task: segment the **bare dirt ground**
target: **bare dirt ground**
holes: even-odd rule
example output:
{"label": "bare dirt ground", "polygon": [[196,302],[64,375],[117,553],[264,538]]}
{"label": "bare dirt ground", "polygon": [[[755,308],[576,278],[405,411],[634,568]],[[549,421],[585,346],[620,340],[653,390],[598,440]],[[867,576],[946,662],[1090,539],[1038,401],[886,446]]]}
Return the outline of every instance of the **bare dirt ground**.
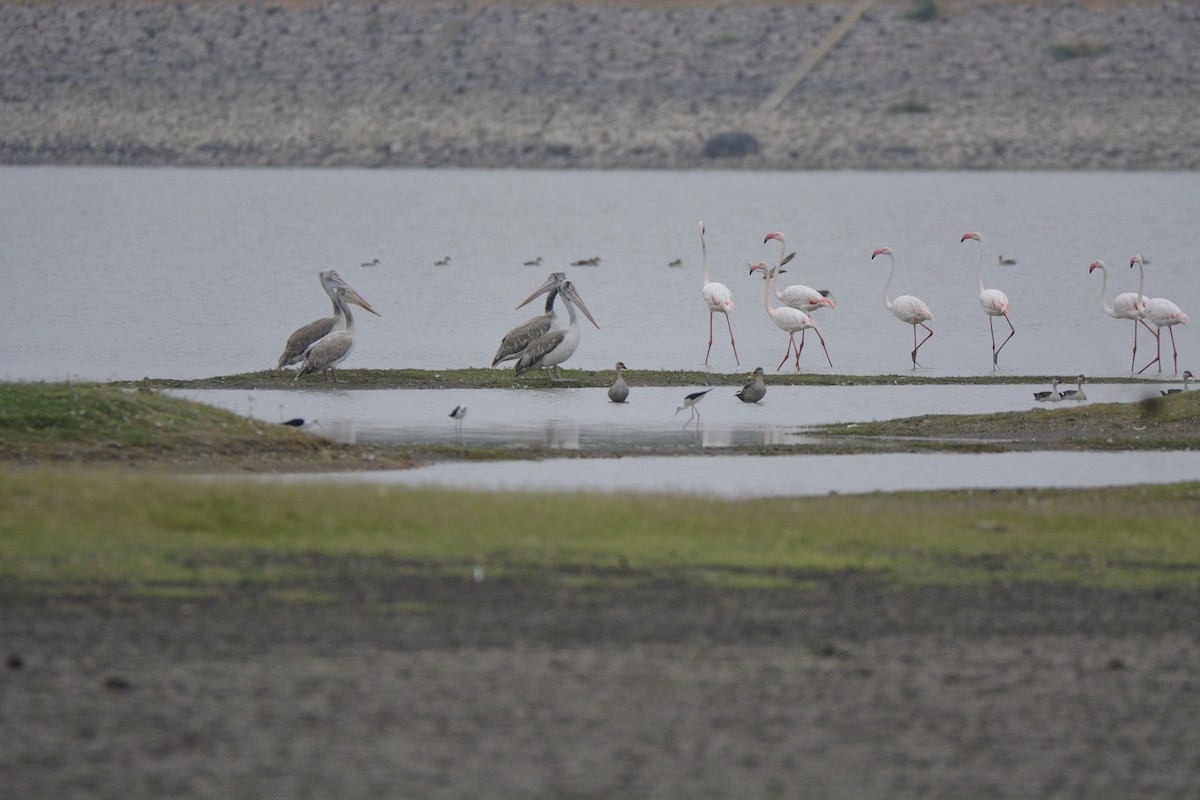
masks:
{"label": "bare dirt ground", "polygon": [[412,563],[307,558],[317,578],[293,587],[141,587],[141,592],[97,586],[77,595],[0,586],[0,636],[9,665],[0,667],[0,781],[13,798],[287,797],[540,798],[1193,798],[1200,781],[1199,617],[1195,590],[1136,593],[1032,585],[959,588],[899,588],[869,574],[768,574],[780,588],[739,589],[695,575],[554,572],[490,574],[472,581],[469,564],[447,572]]}

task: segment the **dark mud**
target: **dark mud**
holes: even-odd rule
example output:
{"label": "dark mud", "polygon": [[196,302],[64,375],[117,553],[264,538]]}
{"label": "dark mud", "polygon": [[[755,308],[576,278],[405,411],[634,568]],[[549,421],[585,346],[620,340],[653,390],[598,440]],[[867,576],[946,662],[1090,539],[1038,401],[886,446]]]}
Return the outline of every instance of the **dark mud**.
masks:
{"label": "dark mud", "polygon": [[1200,779],[1200,619],[1196,589],[1131,592],[1061,586],[898,587],[872,574],[574,572],[489,569],[474,579],[471,564],[440,566],[350,558],[303,558],[280,565],[304,569],[309,578],[263,586],[0,586],[0,636],[9,665],[0,669],[0,781],[21,798],[264,797],[603,798],[873,798],[1192,797]]}

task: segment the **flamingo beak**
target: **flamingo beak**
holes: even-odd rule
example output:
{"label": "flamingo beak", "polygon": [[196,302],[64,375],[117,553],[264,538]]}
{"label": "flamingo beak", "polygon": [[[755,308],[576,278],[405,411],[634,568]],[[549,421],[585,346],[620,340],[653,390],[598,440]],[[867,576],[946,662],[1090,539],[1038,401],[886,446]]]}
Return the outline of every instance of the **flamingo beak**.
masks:
{"label": "flamingo beak", "polygon": [[527,304],[539,296],[548,292],[557,287],[560,281],[555,275],[552,275],[530,295],[515,308],[520,308]]}
{"label": "flamingo beak", "polygon": [[567,286],[561,290],[584,314],[599,331],[600,327],[596,322],[579,295],[573,286]]}
{"label": "flamingo beak", "polygon": [[347,301],[352,302],[369,312],[377,316],[381,316],[366,300],[353,289],[347,286],[343,289],[343,293]]}

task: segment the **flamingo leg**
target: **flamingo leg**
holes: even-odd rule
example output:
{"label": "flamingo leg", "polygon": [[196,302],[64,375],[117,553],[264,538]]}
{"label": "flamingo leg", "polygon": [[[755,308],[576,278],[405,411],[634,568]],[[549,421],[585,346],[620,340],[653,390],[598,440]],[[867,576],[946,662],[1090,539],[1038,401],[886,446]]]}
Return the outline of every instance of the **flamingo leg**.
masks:
{"label": "flamingo leg", "polygon": [[713,314],[714,312],[710,311],[710,331],[708,345],[708,349],[706,352],[706,359],[704,363],[707,367],[711,352],[711,348],[713,343]]}
{"label": "flamingo leg", "polygon": [[1145,365],[1142,369],[1138,371],[1139,376],[1151,366],[1158,362],[1159,366],[1159,372],[1161,372],[1161,328],[1157,331],[1152,331],[1156,340],[1156,357]]}
{"label": "flamingo leg", "polygon": [[[914,323],[913,327],[914,339],[914,348],[912,352],[913,368],[916,369],[919,365],[916,360],[917,352],[921,346],[931,338],[933,334],[933,330],[929,328],[923,323]],[[920,344],[917,343],[917,324],[918,324],[928,332],[926,337],[921,340]]]}
{"label": "flamingo leg", "polygon": [[989,325],[992,335],[993,359],[993,369],[998,368],[998,357],[1001,350],[1015,334],[1015,330],[1006,313],[1004,317],[1010,328],[1010,333],[997,349],[995,345],[995,339],[993,323],[993,318],[989,316]]}
{"label": "flamingo leg", "polygon": [[789,342],[788,349],[780,363],[777,367],[777,372],[781,368],[783,363],[787,361],[791,354],[794,343],[794,333],[789,334]]}
{"label": "flamingo leg", "polygon": [[823,337],[818,329],[814,328],[814,332],[817,334],[820,341],[825,352],[826,357],[830,367],[832,368],[832,362],[829,356],[827,348]]}
{"label": "flamingo leg", "polygon": [[1138,335],[1138,325],[1140,320],[1134,320],[1134,332],[1133,349],[1131,359],[1131,375],[1134,373],[1136,362],[1137,343]]}
{"label": "flamingo leg", "polygon": [[1177,355],[1177,351],[1173,335],[1173,327],[1169,327],[1168,330],[1170,334],[1171,338],[1172,348],[1173,352],[1174,372],[1175,375],[1178,375]]}
{"label": "flamingo leg", "polygon": [[[730,320],[727,312],[725,315],[731,339],[731,344],[735,357],[735,361],[738,366],[740,366],[740,361],[738,357]],[[711,330],[710,332],[710,339],[711,337]]]}

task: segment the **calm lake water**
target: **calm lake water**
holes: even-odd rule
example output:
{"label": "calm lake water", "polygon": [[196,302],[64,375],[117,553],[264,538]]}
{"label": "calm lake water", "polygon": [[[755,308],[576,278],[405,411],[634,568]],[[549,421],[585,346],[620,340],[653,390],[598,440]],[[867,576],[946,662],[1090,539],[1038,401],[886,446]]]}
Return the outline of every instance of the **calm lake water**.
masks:
{"label": "calm lake water", "polygon": [[[964,231],[983,232],[984,283],[1008,293],[1017,334],[1000,356],[1003,375],[1127,375],[1133,323],[1108,319],[1100,310],[1101,276],[1087,271],[1095,258],[1110,264],[1109,298],[1138,286],[1128,259],[1137,252],[1149,259],[1145,290],[1195,312],[1200,288],[1191,239],[1200,211],[1200,175],[1189,173],[536,172],[307,170],[224,170],[0,167],[4,289],[0,304],[8,335],[0,339],[0,380],[198,378],[272,368],[292,330],[330,311],[315,273],[335,267],[383,316],[358,313],[358,345],[345,367],[442,369],[488,365],[503,333],[541,310],[514,307],[552,271],[566,271],[602,328],[584,327],[580,349],[565,366],[609,370],[618,359],[635,369],[702,369],[710,324],[703,301],[698,220],[706,222],[710,278],[727,284],[735,297],[732,323],[742,364],[735,364],[723,319],[716,319],[711,370],[744,373],[761,364],[773,375],[788,340],[765,315],[763,280],[748,275],[748,262],[777,259],[780,248],[763,236],[781,230],[797,255],[784,279],[834,291],[838,309],[817,315],[834,364],[830,369],[811,336],[800,362],[804,371],[839,374],[909,373],[912,332],[881,305],[888,264],[869,255],[886,244],[898,257],[890,295],[916,294],[933,309],[935,337],[920,351],[924,375],[991,375],[989,327],[977,301],[977,243],[959,243]],[[347,441],[444,441],[575,449],[677,445],[682,452],[742,444],[804,442],[805,425],[948,412],[1032,408],[1030,392],[1046,386],[774,388],[761,406],[745,406],[720,388],[701,404],[702,425],[682,429],[687,413],[671,416],[687,388],[634,390],[629,406],[611,406],[600,390],[392,392],[344,391],[310,379],[291,392],[206,392],[193,397],[264,419],[319,418],[319,433]],[[390,478],[452,486],[708,492],[716,494],[791,493],[912,488],[913,475],[945,475],[946,486],[1107,484],[1200,478],[1199,460],[1190,455],[1012,454],[1012,458],[923,456],[916,462],[882,457],[791,457],[800,460],[676,457],[666,471],[656,459],[571,461],[564,468],[543,464],[443,465]],[[1093,384],[1087,393],[1094,400],[1134,401],[1154,388]],[[1181,368],[1195,368],[1198,343],[1191,328],[1176,328]],[[446,415],[461,402],[471,409],[460,431]],[[1142,335],[1138,366],[1150,357],[1150,337]],[[598,266],[571,266],[595,257]]]}
{"label": "calm lake water", "polygon": [[[991,373],[989,327],[977,301],[977,243],[959,241],[965,231],[983,232],[985,283],[1008,293],[1017,334],[1000,356],[1005,374],[1127,374],[1133,323],[1106,318],[1099,309],[1100,276],[1087,268],[1098,257],[1110,265],[1109,295],[1137,289],[1132,254],[1148,257],[1146,291],[1197,313],[1200,285],[1192,239],[1200,209],[1200,175],[1191,173],[528,172],[508,171],[226,170],[0,167],[4,289],[0,305],[8,334],[0,342],[0,379],[194,378],[272,368],[290,331],[330,311],[316,271],[335,267],[383,316],[359,315],[359,342],[346,367],[437,369],[488,365],[503,333],[541,310],[513,308],[553,270],[567,271],[602,328],[585,327],[581,345],[567,367],[700,368],[708,341],[708,313],[702,301],[698,220],[706,221],[711,278],[728,284],[736,300],[732,320],[742,364],[737,367],[719,317],[710,365],[716,371],[775,370],[788,343],[763,310],[763,281],[747,274],[747,262],[776,259],[780,250],[764,234],[782,230],[798,256],[783,278],[834,291],[838,309],[818,313],[834,366],[830,371],[812,337],[800,361],[805,371],[845,373],[908,372],[912,332],[881,306],[888,264],[869,258],[876,247],[892,246],[899,262],[891,294],[915,293],[933,309],[935,337],[920,351],[925,374],[979,375]],[[1181,370],[1199,362],[1195,328],[1177,328]],[[571,267],[572,261],[599,256],[599,267]],[[999,254],[1018,259],[1015,266],[998,266]]]}

